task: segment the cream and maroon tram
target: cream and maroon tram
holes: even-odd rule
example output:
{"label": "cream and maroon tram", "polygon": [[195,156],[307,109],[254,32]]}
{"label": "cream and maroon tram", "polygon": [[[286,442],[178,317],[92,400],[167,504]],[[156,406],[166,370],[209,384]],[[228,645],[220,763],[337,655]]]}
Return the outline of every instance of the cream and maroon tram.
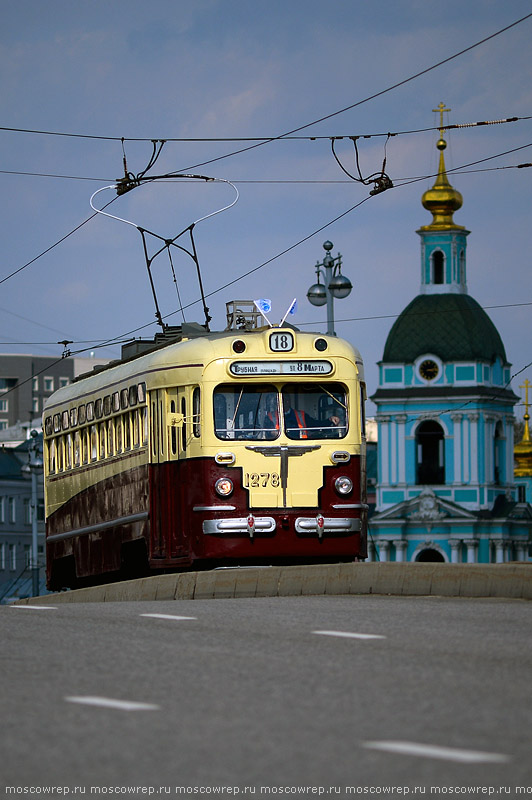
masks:
{"label": "cream and maroon tram", "polygon": [[122,359],[57,391],[47,402],[44,414],[47,580],[51,590],[164,571],[228,564],[318,563],[365,559],[367,509],[365,491],[364,381],[359,353],[345,340],[283,327],[206,333],[199,326],[184,326],[169,340],[135,343],[126,348]]}

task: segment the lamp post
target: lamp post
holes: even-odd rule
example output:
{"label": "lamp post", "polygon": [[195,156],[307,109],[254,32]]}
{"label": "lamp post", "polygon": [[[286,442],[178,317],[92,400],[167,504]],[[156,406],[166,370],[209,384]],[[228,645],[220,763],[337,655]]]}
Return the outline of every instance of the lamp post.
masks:
{"label": "lamp post", "polygon": [[[333,304],[334,298],[342,299],[348,296],[352,289],[352,284],[348,277],[341,274],[342,258],[340,252],[335,259],[330,254],[334,244],[328,240],[322,244],[326,254],[322,262],[317,262],[316,267],[317,282],[310,287],[307,293],[307,297],[310,303],[316,306],[322,306],[327,304],[327,335],[336,336],[334,328],[334,311]],[[320,281],[320,277],[324,278],[324,285]]]}
{"label": "lamp post", "polygon": [[31,560],[32,584],[32,594],[34,597],[39,596],[38,531],[38,518],[37,510],[38,506],[37,491],[37,476],[39,471],[43,466],[43,461],[39,446],[37,431],[31,430],[31,437],[28,448],[28,464],[21,469],[25,472],[29,472],[31,476],[31,501],[30,505],[31,509],[32,537]]}

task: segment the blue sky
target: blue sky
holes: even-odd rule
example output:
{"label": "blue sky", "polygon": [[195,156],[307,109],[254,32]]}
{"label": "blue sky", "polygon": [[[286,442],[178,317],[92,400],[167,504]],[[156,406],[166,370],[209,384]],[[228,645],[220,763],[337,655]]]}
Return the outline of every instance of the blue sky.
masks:
{"label": "blue sky", "polygon": [[[88,349],[146,324],[141,334],[152,335],[157,328],[140,237],[133,227],[99,216],[29,266],[5,279],[90,217],[89,195],[123,175],[121,136],[130,172],[140,173],[150,158],[152,144],[129,139],[274,137],[335,113],[333,117],[299,131],[301,137],[351,136],[432,128],[439,120],[433,110],[442,101],[451,109],[444,122],[462,123],[532,115],[531,18],[452,61],[368,102],[360,102],[456,53],[532,12],[532,4],[523,0],[451,0],[443,5],[432,0],[284,0],[261,4],[239,0],[153,0],[149,3],[136,0],[22,0],[4,4],[0,41],[1,127],[78,134],[74,138],[0,130],[1,238],[0,351],[60,355],[59,339],[73,340],[72,350]],[[431,219],[419,200],[434,178],[402,185],[403,179],[430,176],[437,166],[436,131],[395,136],[388,141],[386,170],[397,187],[344,214],[367,197],[370,188],[350,180],[335,163],[328,138],[278,140],[230,157],[220,158],[247,145],[240,142],[167,142],[155,168],[158,173],[190,170],[236,183],[241,197],[232,209],[196,225],[195,237],[214,328],[224,327],[226,300],[270,297],[278,319],[297,295],[299,310],[293,321],[304,329],[325,330],[324,313],[305,300],[325,239],[331,239],[355,288],[348,299],[335,302],[336,331],[359,347],[365,360],[369,392],[376,391],[377,363],[394,318],[420,290],[420,245],[415,231]],[[469,229],[467,264],[469,292],[485,307],[501,333],[514,373],[532,361],[530,313],[532,300],[530,170],[505,168],[532,161],[531,145],[449,177],[465,200],[454,220]],[[144,186],[116,200],[109,210],[170,239],[195,220],[233,200],[229,185],[174,182]],[[509,124],[462,129],[449,133],[446,159],[449,170],[532,143],[532,119]],[[152,266],[162,311],[174,324],[182,320],[168,261],[161,255]],[[186,306],[199,299],[192,261],[174,252],[180,298]],[[361,167],[365,175],[381,170],[386,137],[360,140]],[[354,170],[353,149],[348,139],[336,144],[347,169]],[[187,321],[203,321],[198,303],[184,311]],[[513,388],[532,376],[531,367],[514,379]],[[119,348],[106,346],[97,354],[115,358]],[[114,198],[111,191],[97,196],[105,202]]]}

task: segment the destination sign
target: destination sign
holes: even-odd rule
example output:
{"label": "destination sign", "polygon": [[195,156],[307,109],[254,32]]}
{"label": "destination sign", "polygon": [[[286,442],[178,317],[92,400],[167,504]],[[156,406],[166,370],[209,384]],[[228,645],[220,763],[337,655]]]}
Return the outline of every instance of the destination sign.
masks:
{"label": "destination sign", "polygon": [[323,375],[330,374],[333,370],[333,366],[330,361],[320,360],[311,361],[297,360],[289,361],[243,361],[233,362],[230,366],[230,373],[236,376],[283,375]]}

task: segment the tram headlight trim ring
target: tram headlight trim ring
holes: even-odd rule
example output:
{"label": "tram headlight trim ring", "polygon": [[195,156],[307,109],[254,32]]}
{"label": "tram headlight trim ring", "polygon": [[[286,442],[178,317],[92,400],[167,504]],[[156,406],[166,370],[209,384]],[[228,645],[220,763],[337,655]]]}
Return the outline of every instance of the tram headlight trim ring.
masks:
{"label": "tram headlight trim ring", "polygon": [[341,476],[336,479],[334,484],[336,490],[338,494],[342,495],[346,495],[350,494],[353,489],[353,483],[351,479],[347,476]]}
{"label": "tram headlight trim ring", "polygon": [[217,480],[214,487],[217,494],[221,497],[227,497],[231,495],[233,491],[233,483],[230,478],[226,477],[222,477]]}

